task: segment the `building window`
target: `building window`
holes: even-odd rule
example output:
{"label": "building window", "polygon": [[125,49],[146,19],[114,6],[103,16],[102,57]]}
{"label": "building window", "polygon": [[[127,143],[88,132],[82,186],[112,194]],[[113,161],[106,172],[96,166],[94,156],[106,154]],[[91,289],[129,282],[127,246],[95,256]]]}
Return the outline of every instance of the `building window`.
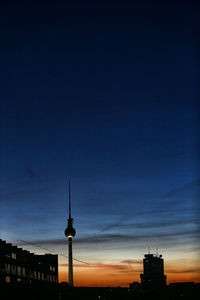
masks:
{"label": "building window", "polygon": [[51,272],[53,268],[51,267],[53,266],[50,266],[50,270]]}
{"label": "building window", "polygon": [[12,253],[11,255],[12,259],[16,259],[16,253]]}
{"label": "building window", "polygon": [[19,265],[17,268],[17,276],[21,276],[21,267]]}
{"label": "building window", "polygon": [[5,269],[7,274],[8,273],[9,275],[10,271],[10,264],[5,264]]}
{"label": "building window", "polygon": [[5,282],[8,283],[12,282],[11,281],[10,276],[6,276],[5,278]]}
{"label": "building window", "polygon": [[22,276],[25,277],[26,277],[26,269],[24,268],[22,268]]}
{"label": "building window", "polygon": [[34,271],[34,279],[37,279],[37,273],[38,272]]}
{"label": "building window", "polygon": [[15,276],[16,272],[16,266],[14,265],[11,266],[12,274],[14,274]]}

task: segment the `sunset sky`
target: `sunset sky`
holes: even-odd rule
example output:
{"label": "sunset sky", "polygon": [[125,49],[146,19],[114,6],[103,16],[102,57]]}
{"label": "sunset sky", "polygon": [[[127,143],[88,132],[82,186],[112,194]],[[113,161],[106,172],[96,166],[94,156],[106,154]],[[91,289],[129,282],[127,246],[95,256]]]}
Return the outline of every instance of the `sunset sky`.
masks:
{"label": "sunset sky", "polygon": [[0,80],[1,84],[0,97],[0,238],[36,253],[59,253],[59,281],[67,281],[67,253],[67,240],[63,234],[67,224],[68,178],[71,180],[72,215],[77,233],[73,241],[74,258],[88,263],[74,262],[74,285],[101,286],[126,286],[133,281],[140,281],[144,253],[157,251],[163,255],[168,283],[176,281],[200,281],[199,254],[199,199],[200,187],[198,133],[199,128],[198,81],[197,63],[199,59],[197,23],[199,6],[198,1],[131,1],[131,4],[125,1],[90,1],[42,1],[2,1],[0,5]]}

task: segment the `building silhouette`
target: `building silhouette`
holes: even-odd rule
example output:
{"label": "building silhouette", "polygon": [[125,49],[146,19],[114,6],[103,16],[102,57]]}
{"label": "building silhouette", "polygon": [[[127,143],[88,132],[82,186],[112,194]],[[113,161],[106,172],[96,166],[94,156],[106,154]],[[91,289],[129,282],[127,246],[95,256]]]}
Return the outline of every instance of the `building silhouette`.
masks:
{"label": "building silhouette", "polygon": [[161,288],[166,286],[166,277],[164,274],[164,261],[162,257],[162,255],[156,254],[146,254],[144,255],[143,264],[143,274],[140,275],[141,281],[142,286],[146,288]]}
{"label": "building silhouette", "polygon": [[65,230],[65,235],[68,239],[68,280],[69,286],[73,287],[73,261],[72,244],[72,238],[75,236],[76,232],[73,226],[73,218],[71,218],[71,200],[70,183],[70,179],[69,181],[69,215],[67,228]]}
{"label": "building silhouette", "polygon": [[29,284],[30,283],[39,282],[58,283],[58,255],[47,254],[43,255],[36,255],[28,251],[13,245],[12,244],[0,239],[0,283],[20,283],[20,282]]}

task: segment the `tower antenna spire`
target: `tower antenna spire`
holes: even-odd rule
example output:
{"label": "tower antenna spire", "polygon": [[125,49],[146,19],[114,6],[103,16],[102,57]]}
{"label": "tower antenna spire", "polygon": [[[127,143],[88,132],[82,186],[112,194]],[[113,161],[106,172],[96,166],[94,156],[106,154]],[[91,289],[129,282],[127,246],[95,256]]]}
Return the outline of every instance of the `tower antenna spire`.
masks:
{"label": "tower antenna spire", "polygon": [[71,197],[70,184],[70,178],[69,180],[69,219],[71,219]]}

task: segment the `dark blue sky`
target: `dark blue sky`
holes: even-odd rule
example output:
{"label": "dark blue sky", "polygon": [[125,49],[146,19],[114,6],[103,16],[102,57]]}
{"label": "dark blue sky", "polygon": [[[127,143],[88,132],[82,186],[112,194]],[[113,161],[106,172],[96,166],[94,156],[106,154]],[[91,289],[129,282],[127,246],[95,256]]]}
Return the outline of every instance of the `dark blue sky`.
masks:
{"label": "dark blue sky", "polygon": [[[167,257],[170,248],[175,252],[175,248],[187,244],[196,249],[197,245],[198,213],[197,196],[199,192],[198,137],[199,110],[198,103],[198,41],[197,22],[199,5],[194,1],[150,1],[103,3],[85,3],[58,1],[5,2],[1,3],[0,24],[0,79],[1,85],[0,96],[1,138],[0,153],[1,200],[0,213],[2,236],[11,241],[22,239],[35,241],[40,244],[46,242],[51,249],[62,244],[67,210],[67,179],[71,177],[72,189],[73,211],[77,233],[77,255],[87,258],[87,246],[84,241],[94,241],[93,250],[98,239],[103,247],[107,244],[114,245],[125,240],[125,246],[140,249],[140,256],[145,252],[149,243],[154,248],[158,245]],[[98,253],[94,251],[92,256],[101,259]],[[84,243],[83,252],[79,249]]]}

